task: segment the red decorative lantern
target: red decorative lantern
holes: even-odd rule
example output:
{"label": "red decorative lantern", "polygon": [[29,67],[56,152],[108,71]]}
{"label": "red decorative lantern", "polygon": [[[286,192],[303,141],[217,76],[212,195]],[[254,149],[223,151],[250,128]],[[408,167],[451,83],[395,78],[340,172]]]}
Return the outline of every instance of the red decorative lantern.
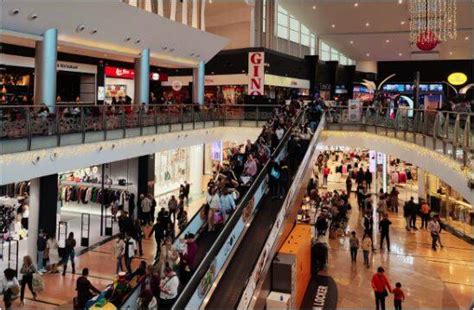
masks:
{"label": "red decorative lantern", "polygon": [[423,51],[429,51],[435,48],[440,42],[434,33],[430,31],[423,31],[425,32],[420,33],[417,39],[416,44],[419,49]]}

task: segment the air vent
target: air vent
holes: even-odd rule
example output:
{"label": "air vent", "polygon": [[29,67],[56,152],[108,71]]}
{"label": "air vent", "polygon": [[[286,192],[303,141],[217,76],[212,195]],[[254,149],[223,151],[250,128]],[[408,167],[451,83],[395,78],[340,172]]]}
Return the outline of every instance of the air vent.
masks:
{"label": "air vent", "polygon": [[439,60],[440,58],[440,56],[438,51],[433,51],[435,52],[412,52],[411,55],[411,59],[414,60]]}

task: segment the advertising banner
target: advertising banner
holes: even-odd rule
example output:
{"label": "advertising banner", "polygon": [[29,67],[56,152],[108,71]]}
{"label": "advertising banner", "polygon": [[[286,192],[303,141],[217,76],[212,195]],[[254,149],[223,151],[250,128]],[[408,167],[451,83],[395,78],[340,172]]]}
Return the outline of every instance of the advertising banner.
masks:
{"label": "advertising banner", "polygon": [[249,79],[248,86],[248,94],[254,96],[264,96],[264,79],[265,75],[264,66],[264,52],[249,52],[248,69],[248,75]]}

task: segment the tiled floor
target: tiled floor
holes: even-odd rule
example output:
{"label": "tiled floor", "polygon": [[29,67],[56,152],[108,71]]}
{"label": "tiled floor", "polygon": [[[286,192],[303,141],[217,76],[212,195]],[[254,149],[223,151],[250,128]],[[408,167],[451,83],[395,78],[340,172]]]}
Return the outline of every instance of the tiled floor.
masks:
{"label": "tiled floor", "polygon": [[[14,309],[72,309],[72,300],[76,295],[76,280],[79,276],[82,269],[88,267],[90,273],[89,278],[93,285],[101,290],[111,283],[114,276],[116,266],[113,257],[112,240],[98,247],[83,254],[76,258],[76,274],[71,274],[71,268],[70,264],[67,273],[64,277],[60,274],[44,274],[45,291],[38,295],[38,299],[34,301],[31,294],[27,289],[26,297],[24,306],[21,308],[17,302]],[[143,259],[150,263],[153,260],[156,249],[155,242],[153,238],[143,240],[144,256],[133,260],[132,263],[132,269],[136,268],[141,260]],[[197,212],[204,201],[203,196],[197,196],[191,202],[187,209],[189,220]],[[147,227],[145,233],[147,237],[151,227]]]}
{"label": "tiled floor", "polygon": [[[407,298],[404,304],[404,309],[469,309],[474,297],[474,250],[473,246],[447,232],[442,232],[442,241],[445,247],[435,252],[431,250],[431,236],[426,230],[407,232],[404,228],[404,221],[400,211],[398,215],[391,213],[389,218],[393,223],[391,230],[391,252],[379,251],[379,235],[376,234],[375,242],[377,250],[371,257],[372,266],[368,269],[363,266],[361,250],[359,251],[357,264],[351,265],[348,242],[350,237],[340,237],[330,240],[329,247],[329,263],[327,271],[323,273],[332,276],[337,283],[339,292],[338,309],[367,309],[374,308],[374,299],[370,283],[371,276],[378,266],[383,266],[392,285],[396,282],[401,282]],[[350,215],[348,231],[355,230],[361,239],[363,231],[358,211],[356,207]],[[330,180],[329,189],[342,188],[343,184],[335,174]],[[388,310],[393,307],[392,299],[388,298],[387,303]],[[351,198],[353,206],[357,206],[354,193]],[[418,220],[418,226],[422,223]]]}

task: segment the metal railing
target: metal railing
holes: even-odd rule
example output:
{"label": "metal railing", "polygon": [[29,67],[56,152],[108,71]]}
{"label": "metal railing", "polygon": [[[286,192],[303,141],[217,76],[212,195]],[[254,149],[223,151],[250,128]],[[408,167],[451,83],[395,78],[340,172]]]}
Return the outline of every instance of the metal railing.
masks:
{"label": "metal railing", "polygon": [[[69,134],[82,134],[82,143],[86,143],[86,134],[93,132],[103,132],[103,140],[107,140],[107,131],[122,131],[122,137],[126,138],[128,129],[136,128],[140,130],[139,135],[144,135],[152,133],[162,133],[161,127],[165,127],[164,132],[174,130],[181,125],[181,130],[185,129],[185,124],[191,124],[186,129],[205,128],[207,123],[213,122],[213,127],[217,121],[221,125],[225,125],[225,121],[238,121],[240,126],[243,121],[255,121],[258,126],[258,121],[267,120],[271,117],[274,106],[268,105],[221,105],[212,107],[197,105],[117,105],[113,106],[107,105],[62,105],[55,106],[53,113],[44,106],[0,106],[0,140],[27,139],[28,143],[27,151],[31,149],[31,140],[36,137],[57,136],[56,146],[61,146],[61,136]],[[196,123],[204,123],[202,127],[197,127]],[[143,128],[152,129],[144,132]]]}
{"label": "metal railing", "polygon": [[329,109],[327,116],[327,129],[351,130],[351,126],[358,126],[359,130],[370,131],[380,135],[383,135],[414,143],[434,150],[460,162],[464,167],[473,168],[474,159],[473,155],[474,137],[474,132],[473,113],[465,113],[429,110],[424,110],[404,108],[393,109],[365,107],[361,109],[350,109],[346,107],[334,107]]}

